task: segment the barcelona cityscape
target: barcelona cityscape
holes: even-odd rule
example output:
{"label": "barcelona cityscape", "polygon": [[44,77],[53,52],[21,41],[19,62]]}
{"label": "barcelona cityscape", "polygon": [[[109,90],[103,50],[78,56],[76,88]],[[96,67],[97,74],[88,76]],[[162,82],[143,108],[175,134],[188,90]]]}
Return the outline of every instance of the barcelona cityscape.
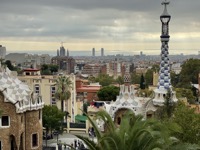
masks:
{"label": "barcelona cityscape", "polygon": [[87,0],[76,0],[72,1],[66,0],[37,0],[33,1],[25,0],[1,0],[0,5],[0,111],[0,150],[200,150],[200,26],[199,9],[200,1],[196,0],[191,1],[181,0],[174,1],[170,0],[149,1],[141,0],[109,0],[105,1]]}

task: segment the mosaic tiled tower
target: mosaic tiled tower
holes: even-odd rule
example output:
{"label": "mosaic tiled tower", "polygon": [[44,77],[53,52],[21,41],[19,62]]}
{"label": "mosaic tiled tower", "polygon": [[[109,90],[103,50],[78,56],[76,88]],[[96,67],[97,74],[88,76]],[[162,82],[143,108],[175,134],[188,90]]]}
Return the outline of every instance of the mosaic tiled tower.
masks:
{"label": "mosaic tiled tower", "polygon": [[169,2],[166,0],[162,2],[162,5],[164,5],[164,10],[160,18],[162,25],[162,30],[160,38],[161,38],[161,58],[160,67],[158,84],[158,88],[154,91],[155,93],[155,97],[153,100],[154,105],[158,105],[160,106],[164,105],[165,99],[165,95],[167,94],[168,90],[170,90],[172,95],[172,101],[175,102],[177,101],[175,94],[172,90],[170,75],[170,64],[168,54],[168,44],[170,36],[169,35],[169,24],[171,17],[168,13],[167,10],[167,5],[169,5]]}

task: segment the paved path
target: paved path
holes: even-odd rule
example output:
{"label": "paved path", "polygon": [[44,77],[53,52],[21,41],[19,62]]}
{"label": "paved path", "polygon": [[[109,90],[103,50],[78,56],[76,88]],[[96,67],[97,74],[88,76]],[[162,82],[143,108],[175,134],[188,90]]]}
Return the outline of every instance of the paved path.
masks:
{"label": "paved path", "polygon": [[[57,138],[56,134],[55,136],[54,134],[54,138],[49,140],[48,139],[46,144],[46,140],[43,140],[43,145],[46,145],[47,143],[47,146],[57,146],[57,141],[63,143],[63,144],[65,143],[70,145],[75,142],[73,141],[76,140],[80,140],[75,136],[73,135],[75,134],[83,136],[88,137],[89,137],[88,134],[84,133],[63,133],[63,134],[58,136],[58,139]],[[97,141],[95,137],[94,140],[95,141]]]}

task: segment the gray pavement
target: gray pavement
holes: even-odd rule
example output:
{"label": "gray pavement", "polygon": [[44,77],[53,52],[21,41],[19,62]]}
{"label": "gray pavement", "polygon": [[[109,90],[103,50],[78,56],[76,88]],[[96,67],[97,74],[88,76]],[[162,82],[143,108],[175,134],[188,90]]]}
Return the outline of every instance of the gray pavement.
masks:
{"label": "gray pavement", "polygon": [[[53,139],[51,139],[47,140],[47,142],[46,144],[46,140],[43,140],[43,145],[46,145],[47,144],[47,146],[57,146],[57,143],[61,142],[63,144],[65,143],[70,145],[75,142],[74,141],[74,140],[78,140],[80,141],[80,139],[79,139],[74,135],[77,134],[75,135],[80,135],[85,137],[89,137],[89,135],[85,133],[80,133],[75,132],[71,133],[67,133],[59,134],[57,138],[57,135],[54,135]],[[97,141],[97,139],[95,138],[92,140]]]}

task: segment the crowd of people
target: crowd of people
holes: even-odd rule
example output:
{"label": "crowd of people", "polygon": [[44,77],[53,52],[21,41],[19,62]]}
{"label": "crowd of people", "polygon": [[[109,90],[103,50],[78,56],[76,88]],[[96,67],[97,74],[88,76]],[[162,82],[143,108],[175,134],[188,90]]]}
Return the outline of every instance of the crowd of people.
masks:
{"label": "crowd of people", "polygon": [[[58,144],[58,150],[67,150],[71,150],[72,148],[72,147],[76,150],[88,150],[85,146],[82,141],[78,140],[75,139],[73,143],[72,142],[70,146],[66,145],[68,144],[64,144],[62,145],[63,144]],[[63,145],[64,145],[64,149],[63,149]]]}

